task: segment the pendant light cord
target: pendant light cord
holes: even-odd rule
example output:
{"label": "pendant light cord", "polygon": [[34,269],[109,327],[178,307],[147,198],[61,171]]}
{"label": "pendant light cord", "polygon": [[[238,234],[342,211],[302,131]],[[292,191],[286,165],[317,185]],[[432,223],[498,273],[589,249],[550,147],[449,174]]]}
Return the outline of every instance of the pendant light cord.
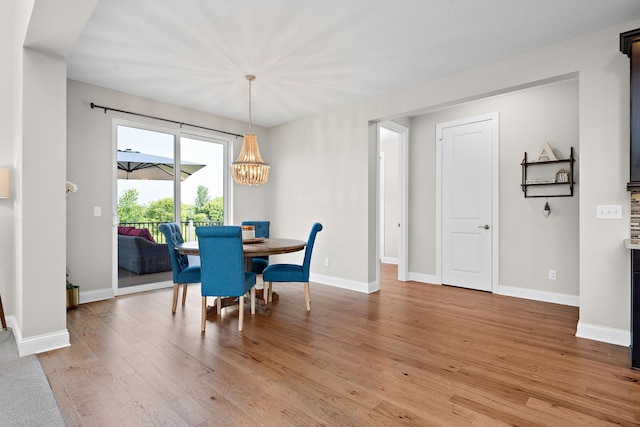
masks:
{"label": "pendant light cord", "polygon": [[252,86],[252,82],[256,77],[253,75],[245,75],[246,78],[249,82],[249,133],[252,133],[252,92],[251,90]]}

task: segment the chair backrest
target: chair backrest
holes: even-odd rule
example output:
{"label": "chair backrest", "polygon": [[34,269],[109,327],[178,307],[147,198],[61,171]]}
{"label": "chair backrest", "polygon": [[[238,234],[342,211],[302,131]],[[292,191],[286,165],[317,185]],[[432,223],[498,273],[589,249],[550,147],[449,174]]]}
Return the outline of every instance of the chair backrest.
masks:
{"label": "chair backrest", "polygon": [[240,296],[244,294],[244,259],[241,226],[202,226],[196,228],[196,234],[198,238],[201,263],[201,284],[202,296]]}
{"label": "chair backrest", "polygon": [[302,267],[303,269],[304,280],[308,282],[310,271],[310,265],[313,248],[315,242],[316,234],[324,228],[320,223],[315,223],[312,227],[307,243],[305,250],[305,255]]}
{"label": "chair backrest", "polygon": [[240,225],[247,225],[255,227],[255,237],[259,238],[260,237],[269,238],[269,233],[270,221],[243,221]]}
{"label": "chair backrest", "polygon": [[178,283],[178,274],[190,265],[189,263],[187,255],[181,254],[175,249],[175,245],[180,244],[184,242],[179,225],[175,223],[164,223],[159,226],[159,230],[164,234],[168,246],[169,254],[171,261],[174,283]]}

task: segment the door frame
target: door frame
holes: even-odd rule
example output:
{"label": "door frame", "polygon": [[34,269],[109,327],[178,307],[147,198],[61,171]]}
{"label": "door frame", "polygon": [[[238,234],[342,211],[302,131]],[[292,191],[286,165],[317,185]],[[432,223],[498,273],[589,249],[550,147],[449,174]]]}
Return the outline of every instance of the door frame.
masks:
{"label": "door frame", "polygon": [[436,176],[436,195],[435,199],[436,207],[436,275],[439,284],[443,284],[442,275],[443,277],[442,266],[443,262],[442,245],[442,171],[443,167],[442,160],[442,145],[444,129],[484,121],[491,121],[493,130],[492,151],[492,190],[491,188],[492,198],[491,210],[492,226],[490,230],[492,246],[491,251],[491,292],[495,293],[498,288],[499,258],[499,144],[499,112],[494,112],[436,124],[436,132],[435,136],[436,154],[435,170]]}
{"label": "door frame", "polygon": [[384,187],[385,171],[385,159],[384,152],[379,152],[378,155],[379,168],[378,183],[379,193],[378,200],[379,204],[378,209],[379,214],[378,217],[378,249],[379,251],[378,258],[382,261],[384,257],[384,250],[386,242],[384,230],[385,216],[384,206],[385,200],[385,191]]}
{"label": "door frame", "polygon": [[384,240],[380,234],[379,222],[381,213],[380,208],[382,189],[380,187],[380,163],[379,159],[380,149],[380,129],[383,127],[398,133],[399,137],[398,157],[399,157],[398,179],[399,183],[399,202],[400,206],[399,213],[400,222],[398,238],[398,281],[409,281],[408,262],[408,235],[409,231],[408,214],[408,176],[409,172],[408,163],[408,154],[409,128],[406,127],[392,121],[383,121],[378,123],[376,129],[378,167],[377,188],[377,212],[376,223],[377,245],[377,250],[376,255],[378,259],[378,284],[379,282],[379,261],[381,249],[381,243]]}
{"label": "door frame", "polygon": [[[233,159],[233,141],[231,137],[219,135],[215,133],[207,133],[157,125],[143,121],[136,121],[119,118],[113,118],[111,123],[112,131],[112,204],[111,208],[112,224],[112,288],[115,296],[118,296],[161,289],[173,286],[173,281],[166,281],[121,288],[118,287],[118,238],[117,227],[119,223],[118,211],[117,154],[118,145],[117,132],[117,126],[123,126],[163,133],[174,136],[174,161],[180,163],[180,138],[192,138],[222,144],[226,153],[224,157],[223,191],[224,205],[224,221],[226,225],[232,216],[232,193],[230,165]],[[177,217],[181,199],[179,178],[176,174],[173,181],[174,201],[174,217]]]}

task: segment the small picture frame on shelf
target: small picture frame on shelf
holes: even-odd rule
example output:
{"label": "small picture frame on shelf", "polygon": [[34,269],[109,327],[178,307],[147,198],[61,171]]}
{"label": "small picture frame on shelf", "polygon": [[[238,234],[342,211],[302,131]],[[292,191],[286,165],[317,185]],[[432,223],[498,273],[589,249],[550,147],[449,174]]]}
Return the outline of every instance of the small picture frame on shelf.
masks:
{"label": "small picture frame on shelf", "polygon": [[556,174],[556,178],[555,182],[558,183],[568,183],[569,181],[569,172],[565,169],[560,169]]}

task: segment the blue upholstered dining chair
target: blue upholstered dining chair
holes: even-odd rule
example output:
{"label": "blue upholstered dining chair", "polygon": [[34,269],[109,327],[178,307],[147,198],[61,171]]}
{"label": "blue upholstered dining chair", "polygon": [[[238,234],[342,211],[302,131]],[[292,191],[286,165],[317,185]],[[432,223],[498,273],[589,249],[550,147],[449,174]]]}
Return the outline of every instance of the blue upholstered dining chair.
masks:
{"label": "blue upholstered dining chair", "polygon": [[[269,238],[269,233],[270,221],[243,221],[241,225],[246,226],[255,226],[255,237]],[[252,266],[251,271],[257,274],[262,274],[263,270],[268,266],[269,262],[269,256],[263,256],[259,257],[252,257]]]}
{"label": "blue upholstered dining chair", "polygon": [[321,223],[315,223],[312,228],[306,246],[304,260],[302,265],[286,264],[273,264],[268,266],[263,272],[264,288],[264,292],[269,294],[268,300],[271,301],[272,289],[272,282],[303,282],[305,290],[306,310],[311,311],[310,300],[309,278],[311,257],[313,248],[315,242],[316,234],[323,229]]}
{"label": "blue upholstered dining chair", "polygon": [[206,301],[208,296],[217,296],[217,314],[221,315],[221,297],[239,297],[239,317],[238,330],[242,332],[244,315],[244,295],[250,291],[251,297],[251,314],[255,314],[255,293],[256,273],[244,271],[244,258],[241,226],[205,226],[196,228],[196,233],[198,237],[202,276],[201,286],[202,302],[202,315],[201,332],[205,332],[207,309]]}
{"label": "blue upholstered dining chair", "polygon": [[184,242],[179,225],[175,223],[160,224],[159,229],[165,236],[171,261],[174,286],[173,294],[172,313],[175,315],[180,284],[184,284],[183,291],[182,304],[185,304],[187,292],[187,284],[194,283],[200,283],[201,279],[201,270],[200,266],[189,266],[189,261],[187,255],[181,254],[175,249],[175,245],[180,244]]}

